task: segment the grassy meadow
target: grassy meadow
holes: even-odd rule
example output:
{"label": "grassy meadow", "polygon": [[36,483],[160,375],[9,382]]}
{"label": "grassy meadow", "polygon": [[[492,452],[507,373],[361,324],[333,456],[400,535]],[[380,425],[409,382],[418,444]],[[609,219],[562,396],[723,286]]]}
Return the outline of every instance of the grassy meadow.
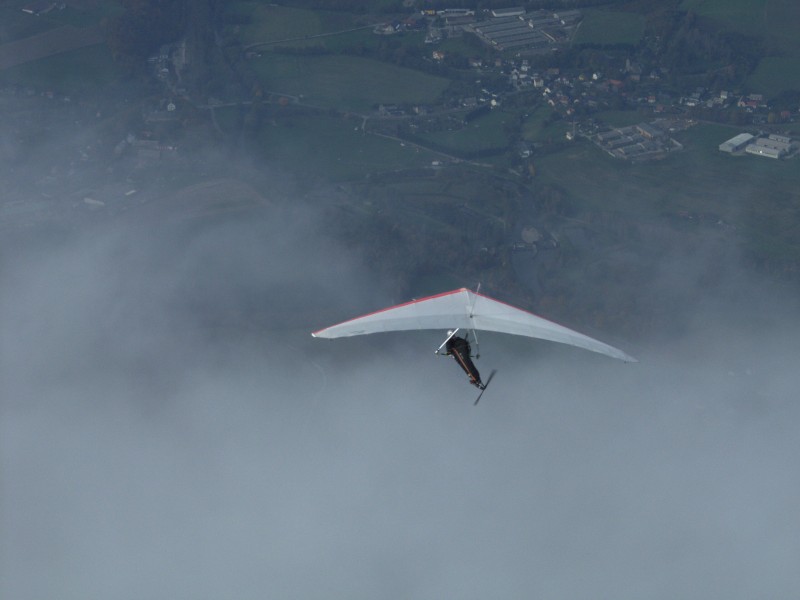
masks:
{"label": "grassy meadow", "polygon": [[[266,43],[297,38],[301,38],[354,28],[363,24],[354,17],[345,13],[303,9],[251,1],[231,3],[227,9],[227,17],[230,22],[247,22],[239,26],[236,36],[245,46],[256,43]],[[290,45],[297,46],[321,43],[317,39],[305,42],[301,40]]]}
{"label": "grassy meadow", "polygon": [[790,230],[798,215],[786,217],[786,210],[800,205],[800,172],[795,159],[775,160],[751,156],[733,156],[718,151],[718,145],[740,131],[723,125],[701,124],[673,136],[686,148],[659,161],[634,165],[612,158],[591,143],[584,141],[568,147],[561,152],[541,157],[536,161],[538,177],[563,189],[570,197],[579,211],[623,212],[646,219],[682,211],[715,213],[744,231],[745,244],[757,255],[779,257],[793,256],[800,260],[800,249]]}
{"label": "grassy meadow", "polygon": [[104,19],[118,14],[122,10],[117,0],[108,0],[84,9],[74,7],[69,4],[63,9],[56,9],[40,16],[33,15],[22,12],[24,6],[31,4],[30,0],[7,0],[0,3],[0,44],[22,39],[62,26],[68,25],[80,28],[96,26]]}
{"label": "grassy meadow", "polygon": [[747,83],[752,90],[762,93],[769,97],[774,96],[785,90],[790,89],[800,90],[800,56],[796,57],[775,56],[762,59],[755,71],[748,79]]}
{"label": "grassy meadow", "polygon": [[463,152],[475,152],[500,148],[505,148],[509,142],[509,137],[505,129],[507,125],[513,123],[516,119],[516,114],[498,109],[494,109],[488,113],[466,124],[463,128],[450,131],[442,131],[420,134],[420,137],[440,146]]}
{"label": "grassy meadow", "polygon": [[447,79],[365,58],[341,55],[314,56],[310,57],[265,53],[262,57],[252,60],[250,64],[259,77],[265,89],[295,96],[302,96],[304,103],[325,108],[335,108],[342,111],[369,112],[380,103],[431,103],[450,85]]}
{"label": "grassy meadow", "polygon": [[585,10],[584,18],[578,29],[573,43],[577,45],[586,44],[610,45],[625,44],[637,44],[644,35],[645,27],[645,20],[643,16],[634,13],[599,10]]}
{"label": "grassy meadow", "polygon": [[[292,171],[306,173],[309,179],[325,179],[336,181],[363,179],[365,174],[413,167],[428,166],[438,155],[398,141],[362,132],[361,119],[319,115],[298,115],[277,119],[261,128],[257,141],[262,156],[272,163],[283,166]],[[222,113],[221,122],[225,123],[228,119]]]}
{"label": "grassy meadow", "polygon": [[114,62],[106,44],[98,44],[61,53],[0,71],[0,83],[27,86],[41,90],[51,90],[70,95],[75,95],[88,91],[96,91],[106,85],[119,80],[120,76],[119,68]]}
{"label": "grassy meadow", "polygon": [[551,107],[542,104],[526,112],[527,117],[523,117],[522,134],[523,139],[529,142],[547,142],[559,139],[564,139],[566,133],[572,129],[572,122],[563,120],[549,121],[552,111]]}

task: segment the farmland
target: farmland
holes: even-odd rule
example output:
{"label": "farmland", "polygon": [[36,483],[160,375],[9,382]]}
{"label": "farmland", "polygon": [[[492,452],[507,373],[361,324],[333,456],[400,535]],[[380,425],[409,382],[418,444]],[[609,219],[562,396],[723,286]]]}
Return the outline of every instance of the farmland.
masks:
{"label": "farmland", "polygon": [[751,89],[756,89],[769,96],[774,96],[785,90],[790,89],[800,90],[800,57],[791,57],[775,56],[762,59],[755,71],[748,79],[748,83]]}
{"label": "farmland", "polygon": [[644,33],[644,17],[633,13],[598,10],[587,10],[583,21],[578,29],[574,44],[578,45],[585,44],[611,45],[624,44],[636,44],[642,37]]}
{"label": "farmland", "polygon": [[355,112],[368,112],[380,103],[431,103],[450,85],[448,80],[416,71],[382,63],[371,59],[351,56],[333,55],[310,57],[266,53],[261,57],[250,62],[265,89],[304,98],[302,102],[317,106]]}
{"label": "farmland", "polygon": [[257,141],[262,157],[287,169],[300,169],[307,179],[326,179],[337,181],[362,178],[368,173],[428,165],[437,155],[406,145],[399,141],[366,134],[361,129],[361,119],[335,117],[323,115],[300,115],[275,120],[274,125],[263,128]]}
{"label": "farmland", "polygon": [[[729,128],[716,125],[699,125],[674,136],[687,147],[685,151],[670,156],[663,161],[632,167],[614,160],[587,144],[575,144],[560,153],[544,157],[537,162],[541,176],[544,180],[565,190],[579,210],[620,212],[648,219],[681,211],[711,212],[728,222],[742,226],[755,214],[761,214],[764,226],[758,236],[760,240],[778,240],[786,223],[775,217],[777,208],[772,204],[775,198],[783,199],[784,206],[800,205],[800,173],[791,162],[731,156],[719,152],[716,147],[735,132]],[[749,236],[745,242],[758,255],[768,257],[774,248],[765,244],[755,245]],[[746,235],[751,236],[752,231],[746,227]]]}
{"label": "farmland", "polygon": [[94,4],[89,7],[72,7],[81,3],[73,1],[60,10],[54,10],[46,14],[34,17],[21,11],[22,7],[31,3],[26,0],[10,0],[2,3],[0,7],[0,45],[13,41],[26,38],[67,25],[78,28],[95,27],[104,19],[118,14],[121,10],[117,1],[111,0]]}
{"label": "farmland", "polygon": [[356,21],[348,14],[318,11],[252,2],[235,2],[227,10],[228,22],[241,23],[236,34],[244,45],[259,43],[268,43],[295,38],[301,38],[356,27]]}
{"label": "farmland", "polygon": [[510,143],[506,131],[512,124],[516,118],[514,114],[500,110],[495,110],[482,117],[470,122],[465,127],[450,131],[441,131],[433,133],[422,134],[421,137],[437,145],[452,149],[457,152],[472,153],[497,149],[503,149]]}
{"label": "farmland", "polygon": [[51,90],[70,95],[96,90],[112,82],[119,80],[121,76],[108,51],[104,44],[94,44],[81,48],[57,53],[34,61],[0,70],[0,82],[13,83],[39,89]]}

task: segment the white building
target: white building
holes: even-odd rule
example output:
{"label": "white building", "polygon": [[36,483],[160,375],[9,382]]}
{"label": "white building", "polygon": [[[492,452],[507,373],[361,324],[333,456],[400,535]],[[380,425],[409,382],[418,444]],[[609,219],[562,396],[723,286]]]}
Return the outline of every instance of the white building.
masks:
{"label": "white building", "polygon": [[746,147],[746,151],[752,154],[774,158],[780,158],[792,151],[792,140],[788,137],[775,134],[771,134],[766,138],[760,138]]}
{"label": "white building", "polygon": [[719,151],[730,153],[738,152],[746,148],[746,147],[754,138],[753,134],[746,133],[742,133],[734,137],[719,145]]}
{"label": "white building", "polygon": [[518,17],[524,15],[526,11],[523,7],[509,7],[511,8],[495,9],[491,10],[492,16],[496,18],[511,17]]}
{"label": "white building", "polygon": [[751,144],[746,147],[746,152],[755,155],[777,159],[781,157],[785,153],[778,149],[770,147],[757,144]]}

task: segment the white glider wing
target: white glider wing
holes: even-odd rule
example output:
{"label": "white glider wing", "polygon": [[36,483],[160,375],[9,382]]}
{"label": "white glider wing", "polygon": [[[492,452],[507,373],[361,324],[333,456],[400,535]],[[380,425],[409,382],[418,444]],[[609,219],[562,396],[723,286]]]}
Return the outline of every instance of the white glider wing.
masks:
{"label": "white glider wing", "polygon": [[456,290],[394,306],[341,323],[312,333],[313,337],[328,338],[346,337],[383,332],[426,329],[468,329],[497,332],[541,339],[567,344],[609,356],[627,362],[636,362],[635,358],[614,347],[533,314],[462,287]]}

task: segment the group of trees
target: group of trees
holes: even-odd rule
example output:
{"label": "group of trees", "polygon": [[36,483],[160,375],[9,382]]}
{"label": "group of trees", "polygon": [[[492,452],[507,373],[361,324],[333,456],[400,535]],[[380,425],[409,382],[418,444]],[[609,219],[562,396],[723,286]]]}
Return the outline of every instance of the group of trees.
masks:
{"label": "group of trees", "polygon": [[120,0],[124,11],[109,23],[108,34],[108,43],[116,60],[131,67],[139,66],[163,44],[174,41],[185,33],[187,20],[188,0]]}
{"label": "group of trees", "polygon": [[124,12],[107,23],[107,42],[116,60],[134,71],[142,71],[148,57],[156,53],[162,45],[185,39],[191,56],[193,68],[200,71],[210,62],[210,54],[214,46],[214,31],[216,24],[220,22],[225,0],[119,0]]}

